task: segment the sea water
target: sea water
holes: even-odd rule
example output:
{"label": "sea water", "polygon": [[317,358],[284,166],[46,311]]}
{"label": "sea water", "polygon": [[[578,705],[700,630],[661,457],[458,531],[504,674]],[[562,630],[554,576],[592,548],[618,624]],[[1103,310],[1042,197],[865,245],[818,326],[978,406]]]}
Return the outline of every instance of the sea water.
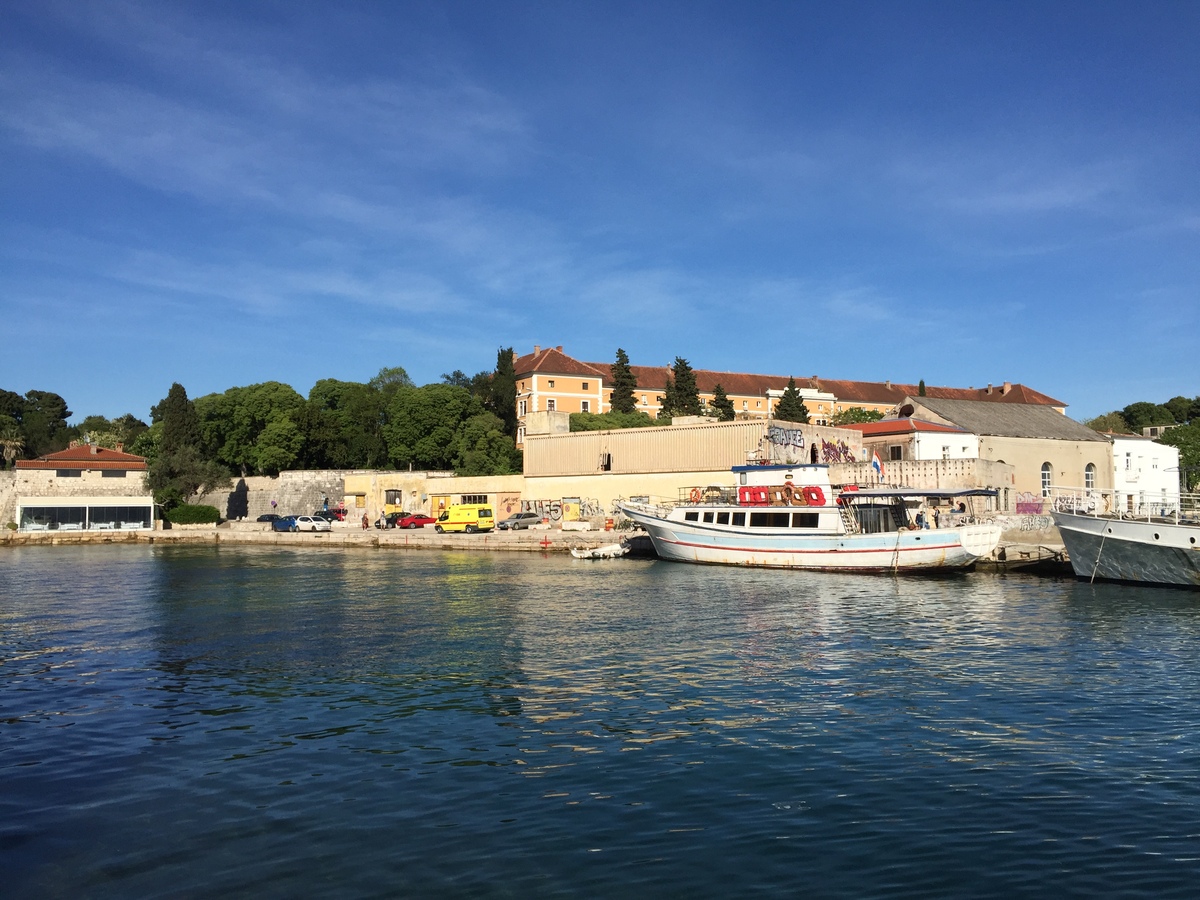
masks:
{"label": "sea water", "polygon": [[372,550],[112,547],[26,547],[0,552],[0,894],[6,897],[975,896],[1196,895],[1200,876],[1200,594],[984,574],[945,578],[892,578],[691,566],[654,561],[579,561],[559,555]]}

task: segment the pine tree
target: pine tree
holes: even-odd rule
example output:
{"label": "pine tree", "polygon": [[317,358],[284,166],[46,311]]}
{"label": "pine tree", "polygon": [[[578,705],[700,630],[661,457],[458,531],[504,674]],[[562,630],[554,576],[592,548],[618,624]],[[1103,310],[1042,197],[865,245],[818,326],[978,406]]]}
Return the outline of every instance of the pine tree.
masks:
{"label": "pine tree", "polygon": [[920,379],[918,386],[918,396],[926,396],[926,388],[925,383],[923,379]]}
{"label": "pine tree", "polygon": [[735,410],[732,402],[727,396],[721,384],[714,386],[712,408],[716,414],[719,421],[733,421],[735,418]]}
{"label": "pine tree", "polygon": [[694,372],[687,360],[677,356],[673,367],[675,402],[675,409],[679,414],[689,416],[699,416],[703,413]]}
{"label": "pine tree", "polygon": [[490,405],[493,412],[504,424],[504,433],[510,437],[515,437],[517,432],[516,385],[513,347],[498,349],[496,370],[492,380],[490,396]]}
{"label": "pine tree", "polygon": [[152,422],[162,422],[161,450],[165,453],[172,453],[184,447],[197,447],[200,443],[200,434],[199,419],[194,406],[182,385],[173,382],[166,398],[151,408]]}
{"label": "pine tree", "polygon": [[630,366],[628,356],[622,348],[618,348],[616,355],[616,361],[611,365],[612,377],[612,390],[610,396],[610,409],[615,412],[626,413],[632,413],[636,411],[636,402],[634,394],[637,387],[637,380]]}
{"label": "pine tree", "polygon": [[809,420],[807,411],[796,385],[794,376],[789,381],[781,398],[777,403],[774,412],[775,418],[785,421],[808,424]]}
{"label": "pine tree", "polygon": [[670,375],[667,375],[665,380],[664,393],[658,397],[660,408],[657,415],[657,419],[661,421],[669,421],[673,415],[677,412],[677,396],[674,382]]}

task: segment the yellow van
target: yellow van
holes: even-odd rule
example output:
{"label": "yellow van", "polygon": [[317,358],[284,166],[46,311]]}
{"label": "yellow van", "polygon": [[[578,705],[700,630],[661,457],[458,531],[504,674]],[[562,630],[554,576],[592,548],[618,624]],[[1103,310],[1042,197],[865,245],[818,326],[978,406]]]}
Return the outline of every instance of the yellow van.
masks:
{"label": "yellow van", "polygon": [[493,530],[495,523],[492,509],[489,505],[471,504],[457,504],[451,506],[439,516],[434,528],[438,533],[466,531],[466,533],[487,532]]}

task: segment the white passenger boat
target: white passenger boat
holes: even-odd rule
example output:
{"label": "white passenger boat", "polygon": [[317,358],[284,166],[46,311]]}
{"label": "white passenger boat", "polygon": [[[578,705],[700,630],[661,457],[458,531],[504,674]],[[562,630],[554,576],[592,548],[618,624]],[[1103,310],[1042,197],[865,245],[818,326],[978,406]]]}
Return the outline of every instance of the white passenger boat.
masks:
{"label": "white passenger boat", "polygon": [[570,548],[571,555],[578,559],[612,559],[622,557],[629,553],[629,546],[623,542],[616,543],[592,548]]}
{"label": "white passenger boat", "polygon": [[1057,491],[1052,514],[1076,576],[1091,581],[1099,579],[1200,589],[1200,495],[1191,494],[1175,495],[1161,502],[1137,502],[1128,495],[1119,498],[1108,491]]}
{"label": "white passenger boat", "polygon": [[[715,564],[869,572],[907,572],[962,569],[994,551],[1000,539],[1000,525],[975,521],[966,504],[980,496],[995,496],[995,490],[937,491],[898,488],[836,489],[830,483],[826,464],[734,466],[737,488],[712,487],[691,489],[683,502],[672,505],[625,501],[620,504],[623,513],[646,529],[659,556],[670,560]],[[937,527],[917,527],[912,512],[915,505],[932,504],[924,518],[932,520],[937,509]]]}

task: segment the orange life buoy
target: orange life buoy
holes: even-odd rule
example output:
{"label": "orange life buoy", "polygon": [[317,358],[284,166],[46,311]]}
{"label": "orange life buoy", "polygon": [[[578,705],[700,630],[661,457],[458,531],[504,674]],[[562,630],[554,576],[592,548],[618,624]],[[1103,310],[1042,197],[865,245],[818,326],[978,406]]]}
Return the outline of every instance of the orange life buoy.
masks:
{"label": "orange life buoy", "polygon": [[697,488],[693,488],[690,493],[690,501],[693,503],[698,503],[701,499],[701,491]]}
{"label": "orange life buoy", "polygon": [[822,489],[818,486],[810,485],[803,488],[803,494],[809,506],[825,506],[825,496]]}
{"label": "orange life buoy", "polygon": [[784,485],[782,491],[782,500],[785,505],[795,505],[797,501],[797,493],[795,487],[792,482],[788,481]]}

